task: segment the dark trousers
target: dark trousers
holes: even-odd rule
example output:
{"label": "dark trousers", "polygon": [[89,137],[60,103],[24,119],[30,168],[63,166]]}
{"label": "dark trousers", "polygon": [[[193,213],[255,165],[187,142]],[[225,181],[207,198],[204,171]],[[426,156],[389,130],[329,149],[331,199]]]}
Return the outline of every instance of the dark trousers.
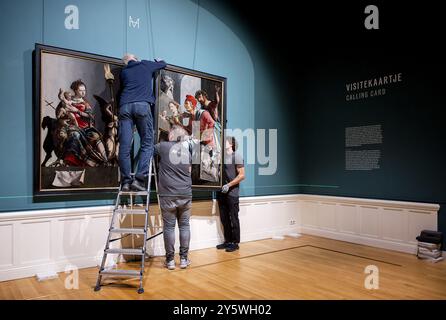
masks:
{"label": "dark trousers", "polygon": [[219,207],[220,215],[221,222],[223,227],[224,233],[225,242],[240,243],[240,234],[239,209],[239,197],[235,197],[224,194],[219,192],[217,195],[217,199]]}
{"label": "dark trousers", "polygon": [[122,184],[132,182],[131,173],[131,163],[130,154],[133,137],[133,127],[135,124],[140,138],[140,156],[137,171],[135,176],[139,181],[144,182],[147,176],[149,168],[149,161],[153,154],[153,123],[151,110],[148,102],[133,102],[121,106],[119,112],[119,141],[120,145],[119,150],[119,164]]}

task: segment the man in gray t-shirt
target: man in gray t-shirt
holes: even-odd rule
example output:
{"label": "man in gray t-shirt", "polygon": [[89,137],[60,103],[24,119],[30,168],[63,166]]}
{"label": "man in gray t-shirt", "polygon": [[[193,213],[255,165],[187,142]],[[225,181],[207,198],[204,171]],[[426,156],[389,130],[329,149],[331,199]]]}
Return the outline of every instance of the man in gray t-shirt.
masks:
{"label": "man in gray t-shirt", "polygon": [[239,249],[240,237],[240,226],[238,214],[239,212],[239,183],[244,180],[245,174],[243,160],[242,156],[235,152],[237,148],[235,138],[228,136],[225,140],[224,183],[221,192],[216,193],[220,212],[220,217],[224,232],[224,243],[217,245],[217,249],[225,249],[228,253]]}
{"label": "man in gray t-shirt", "polygon": [[163,232],[166,255],[165,266],[170,270],[175,269],[174,251],[175,239],[175,230],[176,220],[178,220],[180,244],[180,268],[186,268],[190,263],[188,255],[190,240],[190,220],[192,200],[192,192],[191,169],[192,157],[188,141],[181,141],[181,138],[187,135],[184,129],[178,126],[173,126],[169,133],[169,142],[161,142],[154,146],[154,154],[159,157],[158,182],[158,190],[161,212],[163,220]]}
{"label": "man in gray t-shirt", "polygon": [[154,153],[159,156],[159,171],[158,176],[159,180],[158,189],[158,193],[160,197],[190,198],[192,194],[191,168],[192,156],[190,152],[186,141],[182,142],[169,141],[167,142],[161,142],[154,146]]}

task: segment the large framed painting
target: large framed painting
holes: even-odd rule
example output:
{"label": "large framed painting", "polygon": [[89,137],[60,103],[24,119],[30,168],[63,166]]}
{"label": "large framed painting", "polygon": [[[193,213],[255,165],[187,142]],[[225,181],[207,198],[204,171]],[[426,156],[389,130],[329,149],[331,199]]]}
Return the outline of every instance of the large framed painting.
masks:
{"label": "large framed painting", "polygon": [[109,192],[118,188],[119,182],[119,170],[117,158],[119,149],[117,137],[117,97],[119,86],[119,74],[123,67],[121,60],[109,57],[37,44],[35,48],[34,81],[35,85],[34,122],[34,171],[35,175],[34,184],[35,194],[62,194],[75,192]]}
{"label": "large framed painting", "polygon": [[193,152],[192,181],[194,190],[215,190],[222,187],[222,169],[224,153],[222,143],[224,139],[224,133],[226,117],[226,78],[175,66],[169,65],[158,73],[156,84],[157,95],[156,112],[156,138],[158,142],[167,140],[171,129],[179,126],[184,135],[183,140],[188,141]]}

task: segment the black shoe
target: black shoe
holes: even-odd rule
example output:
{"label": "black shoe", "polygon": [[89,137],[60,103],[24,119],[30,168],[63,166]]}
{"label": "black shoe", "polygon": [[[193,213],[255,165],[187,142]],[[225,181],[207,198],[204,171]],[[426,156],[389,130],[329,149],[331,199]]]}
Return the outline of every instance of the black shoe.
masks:
{"label": "black shoe", "polygon": [[131,185],[131,187],[130,185],[132,191],[147,191],[147,190],[144,184],[139,181],[135,179]]}
{"label": "black shoe", "polygon": [[124,183],[121,187],[121,191],[125,192],[129,192],[130,190],[130,184],[128,183]]}
{"label": "black shoe", "polygon": [[221,249],[226,249],[228,247],[229,243],[225,242],[224,243],[217,245],[216,248],[220,250]]}
{"label": "black shoe", "polygon": [[230,245],[229,243],[225,250],[227,252],[232,252],[238,250],[239,248],[238,244],[234,243],[230,243]]}

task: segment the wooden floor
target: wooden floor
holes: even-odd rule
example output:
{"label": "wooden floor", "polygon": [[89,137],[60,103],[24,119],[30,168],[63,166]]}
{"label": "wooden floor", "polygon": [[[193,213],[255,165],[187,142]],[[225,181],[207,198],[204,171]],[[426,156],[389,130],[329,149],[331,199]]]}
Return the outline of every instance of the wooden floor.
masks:
{"label": "wooden floor", "polygon": [[[412,255],[322,238],[304,235],[299,238],[286,238],[282,240],[266,240],[242,243],[239,251],[229,253],[214,249],[207,249],[190,252],[192,264],[187,270],[177,269],[171,272],[163,267],[163,257],[156,257],[147,261],[144,282],[145,293],[140,295],[136,293],[138,282],[131,279],[118,282],[114,281],[106,285],[98,292],[93,291],[97,275],[97,267],[79,270],[79,288],[70,290],[65,289],[66,273],[60,273],[58,279],[39,282],[34,278],[28,278],[0,283],[0,299],[446,299],[446,262],[433,263],[420,260]],[[369,264],[379,267],[379,290],[369,290],[364,287],[365,275],[364,270]]]}

